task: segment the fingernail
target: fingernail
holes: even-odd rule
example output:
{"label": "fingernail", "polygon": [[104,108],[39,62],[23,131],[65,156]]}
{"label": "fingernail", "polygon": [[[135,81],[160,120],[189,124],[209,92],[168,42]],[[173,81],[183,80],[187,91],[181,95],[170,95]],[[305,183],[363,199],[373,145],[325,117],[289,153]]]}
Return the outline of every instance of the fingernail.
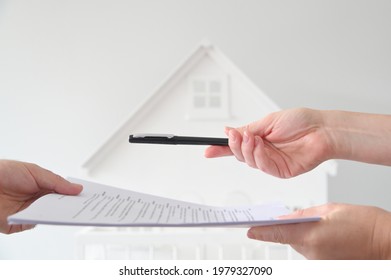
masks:
{"label": "fingernail", "polygon": [[251,229],[249,231],[248,229],[247,236],[250,240],[251,239],[256,239],[254,234]]}
{"label": "fingernail", "polygon": [[249,137],[247,131],[244,131],[243,136],[243,141],[244,143],[248,143],[249,139]]}
{"label": "fingernail", "polygon": [[224,129],[225,134],[228,136],[229,135],[229,131],[233,128],[226,126]]}
{"label": "fingernail", "polygon": [[83,189],[83,186],[79,184],[72,184],[74,190],[80,193]]}
{"label": "fingernail", "polygon": [[231,129],[229,132],[229,137],[232,142],[235,142],[236,141],[236,137],[233,131]]}

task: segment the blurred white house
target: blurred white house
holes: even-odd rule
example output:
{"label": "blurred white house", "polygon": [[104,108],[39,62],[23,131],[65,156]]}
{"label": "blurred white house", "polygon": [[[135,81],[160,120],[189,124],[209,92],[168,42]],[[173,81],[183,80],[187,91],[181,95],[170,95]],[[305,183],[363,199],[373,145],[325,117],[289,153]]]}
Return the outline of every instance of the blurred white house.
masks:
{"label": "blurred white house", "polygon": [[[233,157],[213,159],[205,159],[202,152],[206,147],[194,146],[184,146],[128,144],[129,134],[140,133],[153,133],[224,137],[224,126],[236,127],[259,119],[280,108],[215,46],[204,40],[191,53],[130,116],[125,122],[120,125],[82,165],[84,178],[102,183],[180,200],[219,206],[282,202],[292,209],[327,203],[327,192],[328,176],[336,174],[336,164],[332,161],[326,162],[309,173],[290,179],[278,179],[236,161]],[[136,229],[98,228],[87,228],[78,233],[78,258],[119,259],[123,258],[136,259],[285,259],[302,257],[286,246],[263,243],[247,239],[245,229],[172,229],[140,228]]]}

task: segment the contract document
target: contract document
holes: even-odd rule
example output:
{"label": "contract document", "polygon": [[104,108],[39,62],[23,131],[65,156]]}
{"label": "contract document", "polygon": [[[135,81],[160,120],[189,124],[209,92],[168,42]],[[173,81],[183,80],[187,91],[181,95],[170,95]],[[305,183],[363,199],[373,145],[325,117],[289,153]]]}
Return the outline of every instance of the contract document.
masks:
{"label": "contract document", "polygon": [[318,221],[321,217],[310,217],[294,219],[277,218],[290,212],[281,204],[269,204],[252,206],[228,207],[218,207],[192,203],[141,193],[78,179],[70,178],[71,182],[82,184],[84,188],[81,194],[74,196],[55,194],[49,194],[42,197],[20,212],[8,217],[9,224],[38,224],[61,225],[96,226],[157,227],[224,227],[228,226],[235,227],[245,227],[278,224],[308,222]]}

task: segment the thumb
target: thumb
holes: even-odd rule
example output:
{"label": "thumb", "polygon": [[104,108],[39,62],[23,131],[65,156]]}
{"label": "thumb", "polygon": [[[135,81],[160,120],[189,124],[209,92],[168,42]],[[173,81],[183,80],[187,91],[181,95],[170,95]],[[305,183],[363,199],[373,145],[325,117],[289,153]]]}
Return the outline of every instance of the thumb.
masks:
{"label": "thumb", "polygon": [[[247,236],[251,239],[255,239],[263,241],[279,243],[284,244],[300,244],[302,241],[306,233],[310,232],[312,229],[318,225],[318,222],[307,222],[303,223],[283,224],[272,225],[270,226],[263,226],[253,227],[248,230]],[[314,216],[318,216],[322,212],[320,207],[311,207],[313,208],[303,209],[299,210],[287,215],[279,216],[278,219],[291,219],[309,217]]]}
{"label": "thumb", "polygon": [[79,194],[82,190],[82,185],[72,183],[66,180],[62,177],[56,174],[37,165],[33,164],[25,163],[26,166],[34,178],[39,188],[50,191],[53,191],[57,193],[69,195],[75,195]]}
{"label": "thumb", "polygon": [[278,243],[285,244],[289,244],[296,243],[298,239],[302,238],[297,233],[299,232],[300,224],[290,224],[288,225],[281,225],[263,226],[253,227],[248,230],[247,234],[248,238],[262,241]]}
{"label": "thumb", "polygon": [[[269,116],[267,116],[259,120],[249,123],[246,125],[239,127],[235,128],[242,136],[244,132],[244,131],[248,131],[250,133],[258,136],[262,138],[266,136],[270,133],[271,127],[270,129],[271,123],[271,121]],[[229,127],[226,127],[225,131],[228,136],[228,134],[229,130],[233,129]]]}

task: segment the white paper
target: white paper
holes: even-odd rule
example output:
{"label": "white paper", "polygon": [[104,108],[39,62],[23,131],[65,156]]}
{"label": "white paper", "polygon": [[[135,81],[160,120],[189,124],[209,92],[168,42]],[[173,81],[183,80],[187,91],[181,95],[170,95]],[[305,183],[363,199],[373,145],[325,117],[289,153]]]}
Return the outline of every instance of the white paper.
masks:
{"label": "white paper", "polygon": [[297,219],[277,219],[280,215],[288,214],[288,210],[284,206],[276,204],[234,207],[217,207],[191,203],[122,189],[73,178],[69,181],[82,184],[84,188],[81,194],[77,196],[71,196],[56,194],[51,194],[41,197],[26,209],[9,217],[7,221],[11,224],[43,224],[66,225],[108,226],[147,227],[151,226],[158,227],[209,227],[266,225],[318,221],[320,217],[312,217]]}

